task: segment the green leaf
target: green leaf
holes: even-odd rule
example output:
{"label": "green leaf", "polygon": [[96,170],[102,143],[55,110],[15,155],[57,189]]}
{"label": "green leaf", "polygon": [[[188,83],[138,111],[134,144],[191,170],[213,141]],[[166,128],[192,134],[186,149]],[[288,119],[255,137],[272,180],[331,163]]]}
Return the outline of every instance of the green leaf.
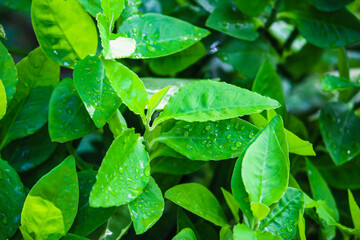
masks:
{"label": "green leaf", "polygon": [[74,79],[74,84],[77,91],[80,97],[84,103],[86,109],[93,120],[96,126],[99,128],[103,127],[106,123],[113,115],[120,105],[121,104],[121,100],[117,95],[110,84],[109,79],[106,77],[104,68],[103,63],[99,55],[93,56],[88,56],[83,60],[79,61],[76,66],[73,73]]}
{"label": "green leaf", "polygon": [[117,208],[114,214],[108,221],[104,233],[100,236],[99,240],[118,240],[127,233],[132,224],[131,218],[128,207],[127,205],[124,205]]}
{"label": "green leaf", "polygon": [[108,123],[109,127],[115,138],[121,134],[123,130],[127,129],[127,125],[126,121],[122,115],[121,114],[119,110],[117,109],[115,113],[113,115],[108,121]]}
{"label": "green leaf", "polygon": [[279,17],[289,18],[295,21],[301,34],[307,41],[316,46],[323,48],[328,48],[341,47],[360,41],[360,22],[350,11],[345,8],[338,11],[330,12],[323,12],[318,10],[314,7],[304,1],[299,2],[295,0],[290,0],[285,2],[283,12],[279,13]]}
{"label": "green leaf", "polygon": [[11,166],[14,167],[17,172],[22,172],[30,170],[39,165],[48,159],[55,150],[57,144],[50,141],[47,124],[38,131],[36,133],[25,138],[16,140],[7,145],[1,152],[2,158],[8,161]]}
{"label": "green leaf", "polygon": [[109,19],[107,20],[111,23],[111,27],[117,19],[118,19],[122,12],[125,6],[125,1],[123,0],[102,0],[101,2],[101,6],[103,10],[104,15]]}
{"label": "green leaf", "polygon": [[235,2],[239,9],[244,13],[250,16],[257,16],[261,14],[265,9],[265,7],[271,2],[268,0],[255,0],[250,2],[245,0],[235,0]]}
{"label": "green leaf", "polygon": [[352,0],[310,0],[310,1],[314,6],[320,10],[325,11],[334,11],[339,10],[345,7],[350,3],[354,1]]}
{"label": "green leaf", "polygon": [[298,228],[300,239],[301,240],[306,240],[305,229],[305,220],[302,213],[301,212],[300,210],[299,213],[299,217]]}
{"label": "green leaf", "polygon": [[170,88],[170,86],[169,86],[162,89],[153,95],[151,97],[147,105],[148,110],[146,114],[146,117],[148,121],[150,121],[153,114],[158,106],[164,98],[168,92]]}
{"label": "green leaf", "polygon": [[350,210],[353,223],[355,229],[360,230],[360,209],[353,196],[353,195],[349,189],[348,191],[348,195]]}
{"label": "green leaf", "polygon": [[93,208],[89,206],[89,196],[92,188],[95,183],[96,179],[96,171],[87,170],[89,171],[82,171],[78,173],[79,187],[79,201],[78,212],[70,231],[71,232],[80,236],[86,236],[103,224],[113,215],[117,208]]}
{"label": "green leaf", "polygon": [[1,239],[8,239],[14,235],[18,228],[20,224],[20,216],[24,201],[25,201],[25,192],[24,187],[17,173],[7,162],[0,159],[0,229],[1,227],[0,236]]}
{"label": "green leaf", "polygon": [[2,24],[0,24],[0,37],[6,40],[7,40],[6,35],[4,28]]}
{"label": "green leaf", "polygon": [[[166,56],[180,51],[189,47],[199,41],[210,33],[209,31],[192,25],[188,23],[178,19],[164,15],[155,13],[147,13],[140,15],[135,15],[123,21],[117,30],[118,33],[124,33],[129,37],[135,39],[136,43],[136,50],[129,58],[150,58]],[[167,27],[171,25],[171,28]]]}
{"label": "green leaf", "polygon": [[239,118],[235,118],[231,119],[212,122],[192,122],[178,121],[170,128],[165,132],[163,132],[152,141],[157,141],[165,144],[171,148],[192,160],[222,160],[237,157],[242,152],[258,131],[258,129],[249,123]]}
{"label": "green leaf", "polygon": [[256,239],[259,240],[283,240],[283,238],[281,238],[281,237],[270,232],[262,232],[256,231],[258,232],[255,232]]}
{"label": "green leaf", "polygon": [[97,13],[102,12],[103,12],[101,5],[101,0],[76,0],[81,4],[83,8],[95,18],[96,18]]}
{"label": "green leaf", "polygon": [[3,118],[6,112],[7,102],[7,100],[5,88],[1,80],[0,81],[0,121]]}
{"label": "green leaf", "polygon": [[52,141],[61,142],[65,142],[80,138],[87,135],[96,130],[96,128],[87,111],[77,92],[73,83],[72,79],[66,78],[61,81],[56,87],[51,96],[49,107],[49,133]]}
{"label": "green leaf", "polygon": [[347,79],[335,76],[329,75],[325,75],[322,77],[321,86],[323,91],[331,91],[336,90],[341,91],[350,89],[359,88],[360,87],[359,83],[351,82]]}
{"label": "green leaf", "polygon": [[28,13],[26,12],[30,12],[31,0],[20,0],[16,1],[8,0],[4,0],[0,2],[0,5],[4,6],[13,10],[18,10]]}
{"label": "green leaf", "polygon": [[86,57],[87,55],[96,53],[97,45],[97,35],[96,28],[91,18],[82,7],[77,0],[55,0],[51,1],[45,0],[32,0],[31,17],[33,27],[38,41],[41,47],[47,56],[55,62],[66,67],[73,67],[77,61]]}
{"label": "green leaf", "polygon": [[266,96],[278,101],[281,105],[281,107],[277,109],[276,108],[276,112],[280,114],[281,116],[285,118],[286,114],[285,101],[283,91],[281,84],[280,79],[272,65],[269,60],[265,60],[265,61],[258,72],[253,84],[252,89],[252,91],[256,92],[264,96]]}
{"label": "green leaf", "polygon": [[289,239],[294,239],[296,235],[297,227],[299,220],[299,212],[303,213],[305,207],[304,198],[304,194],[300,190],[293,188],[289,187],[284,195],[280,200],[277,205],[270,213],[261,223],[260,230],[266,229],[268,231],[280,236],[285,240]]}
{"label": "green leaf", "polygon": [[177,92],[179,88],[188,84],[202,80],[208,80],[217,81],[221,80],[219,78],[211,79],[194,79],[174,78],[141,78],[149,95],[150,98],[157,92],[164,88],[170,86],[170,88],[164,98],[157,107],[157,109],[163,109],[166,104],[171,96],[176,92]]}
{"label": "green leaf", "polygon": [[189,228],[185,228],[183,229],[173,238],[171,239],[174,240],[195,240],[197,239],[195,235],[195,234],[192,229]]}
{"label": "green leaf", "polygon": [[254,217],[257,221],[261,221],[262,220],[269,214],[270,210],[271,209],[267,206],[261,203],[253,202],[251,202],[250,205],[250,207]]}
{"label": "green leaf", "polygon": [[219,235],[220,240],[233,240],[233,234],[230,228],[228,227],[225,227],[221,228]]}
{"label": "green leaf", "polygon": [[198,232],[197,234],[197,230],[195,226],[191,221],[185,212],[182,208],[177,208],[177,232],[179,233],[182,229],[187,228],[191,228],[189,229],[193,230],[193,231],[197,238],[200,238]]}
{"label": "green leaf", "polygon": [[198,170],[206,164],[206,162],[189,160],[188,158],[179,158],[166,156],[162,156],[151,160],[151,172],[154,173],[162,173],[176,175],[184,175],[189,174]]}
{"label": "green leaf", "polygon": [[246,239],[249,240],[256,240],[255,234],[247,225],[243,224],[238,224],[234,226],[233,231],[233,239],[236,240]]}
{"label": "green leaf", "polygon": [[0,148],[13,140],[27,136],[32,134],[38,130],[47,122],[48,116],[49,99],[54,86],[59,82],[59,66],[46,57],[41,48],[36,48],[25,58],[20,61],[17,65],[17,69],[19,77],[19,81],[17,87],[17,91],[9,105],[6,116],[2,119],[0,124],[1,128],[0,133]]}
{"label": "green leaf", "polygon": [[231,180],[231,188],[235,199],[239,204],[240,209],[247,218],[248,219],[252,219],[253,215],[250,206],[249,195],[246,190],[244,184],[241,172],[242,172],[242,166],[243,160],[245,153],[245,151],[243,151],[236,161]]}
{"label": "green leaf", "polygon": [[114,19],[110,19],[104,14],[99,13],[96,17],[100,34],[102,46],[103,46],[103,51],[105,59],[109,59],[122,58],[130,56],[134,52],[136,47],[136,43],[134,39],[120,36],[120,34],[112,34],[113,29]]}
{"label": "green leaf", "polygon": [[322,108],[319,120],[319,127],[326,147],[333,161],[336,165],[340,165],[346,162],[351,160],[355,157],[360,154],[360,144],[358,140],[360,137],[360,130],[358,127],[360,123],[360,118],[356,116],[352,109],[352,105],[349,103],[333,102],[329,103]]}
{"label": "green leaf", "polygon": [[5,46],[0,42],[0,65],[2,66],[0,69],[0,79],[2,82],[5,89],[7,102],[9,104],[15,94],[18,81],[17,70],[15,67],[14,61]]}
{"label": "green leaf", "polygon": [[207,188],[202,185],[195,183],[187,183],[174,186],[165,192],[165,197],[176,204],[193,213],[215,224],[215,225],[223,227],[228,225],[226,217],[220,204],[216,198]]}
{"label": "green leaf", "polygon": [[79,190],[74,158],[70,156],[63,161],[63,162],[41,178],[30,191],[25,201],[21,216],[21,224],[22,232],[25,232],[30,235],[33,239],[57,239],[64,235],[70,228],[75,218],[78,208],[79,194]]}
{"label": "green leaf", "polygon": [[153,73],[164,76],[167,75],[173,75],[186,69],[198,61],[206,55],[206,50],[204,45],[200,42],[199,42],[179,52],[172,55],[158,58],[150,59],[149,62],[149,67]]}
{"label": "green leaf", "polygon": [[[212,12],[206,22],[206,26],[216,30],[224,33],[230,36],[243,40],[252,41],[256,40],[259,36],[259,32],[256,30],[261,26],[261,22],[255,18],[248,17],[240,11],[238,9],[234,2],[230,0],[219,0],[215,8]],[[249,3],[246,4],[249,5]]]}
{"label": "green leaf", "polygon": [[103,63],[105,68],[105,72],[113,88],[117,94],[126,105],[129,109],[135,113],[140,115],[142,119],[145,119],[144,111],[148,101],[148,95],[145,88],[143,83],[137,75],[129,69],[120,63],[113,60],[104,60]]}
{"label": "green leaf", "polygon": [[191,122],[195,121],[199,121],[203,122],[211,120],[211,121],[222,120],[247,115],[265,110],[279,107],[279,103],[276,101],[245,89],[222,82],[204,81],[197,81],[197,82],[184,86],[171,98],[158,118],[154,121],[154,125],[169,119],[174,119],[187,121]]}
{"label": "green leaf", "polygon": [[234,69],[247,77],[254,79],[259,69],[265,60],[268,59],[273,66],[275,66],[279,59],[278,55],[276,51],[270,43],[265,38],[261,37],[256,40],[252,42],[236,39],[231,39],[225,42],[217,54],[220,59],[225,62],[230,64]]}
{"label": "green leaf", "polygon": [[90,206],[95,207],[103,207],[118,206],[129,203],[138,197],[143,191],[150,178],[150,172],[149,157],[142,142],[143,140],[139,134],[135,134],[133,129],[127,129],[118,137],[114,140],[106,154],[96,177],[96,182],[90,194]]}
{"label": "green leaf", "polygon": [[289,179],[289,167],[288,158],[283,151],[273,127],[269,126],[264,129],[246,151],[242,164],[241,173],[246,191],[249,193],[250,202],[254,202],[261,203],[268,206],[278,201],[286,191]]}
{"label": "green leaf", "polygon": [[318,170],[317,169],[311,162],[309,159],[306,159],[307,170],[307,174],[308,176],[312,194],[315,201],[321,200],[325,201],[327,205],[331,208],[334,214],[333,218],[337,221],[339,218],[339,211],[338,213],[336,202],[332,194],[330,189]]}
{"label": "green leaf", "polygon": [[140,196],[138,197],[128,205],[131,216],[136,234],[141,234],[145,232],[149,229],[159,220],[163,213],[164,209],[164,199],[162,193],[160,189],[152,177],[150,177],[149,181]]}
{"label": "green leaf", "polygon": [[236,222],[239,222],[240,220],[239,216],[239,212],[240,208],[239,205],[236,201],[233,195],[229,192],[223,188],[221,188],[222,192],[227,204],[233,215]]}

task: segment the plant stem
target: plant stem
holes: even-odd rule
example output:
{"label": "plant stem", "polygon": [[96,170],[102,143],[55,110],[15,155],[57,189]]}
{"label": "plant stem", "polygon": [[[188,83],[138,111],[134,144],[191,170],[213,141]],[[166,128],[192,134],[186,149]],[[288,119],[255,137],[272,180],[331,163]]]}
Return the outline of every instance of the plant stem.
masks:
{"label": "plant stem", "polygon": [[286,41],[283,46],[282,51],[283,52],[290,49],[292,44],[296,38],[298,36],[299,32],[297,28],[295,28],[291,33],[287,40]]}
{"label": "plant stem", "polygon": [[83,160],[77,153],[73,146],[72,147],[72,142],[67,142],[66,145],[66,147],[69,153],[74,156],[76,162],[76,166],[81,170],[90,170],[94,169],[92,165]]}
{"label": "plant stem", "polygon": [[279,7],[281,3],[281,0],[276,0],[269,17],[266,22],[264,26],[265,29],[268,29],[276,19],[277,12]]}

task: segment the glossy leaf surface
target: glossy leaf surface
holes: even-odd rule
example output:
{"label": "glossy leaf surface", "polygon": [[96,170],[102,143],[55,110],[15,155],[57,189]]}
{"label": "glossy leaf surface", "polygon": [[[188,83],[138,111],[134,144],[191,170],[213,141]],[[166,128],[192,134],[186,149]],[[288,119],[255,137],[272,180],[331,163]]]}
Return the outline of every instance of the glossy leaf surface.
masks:
{"label": "glossy leaf surface", "polygon": [[1,226],[0,237],[2,239],[8,239],[14,235],[18,228],[20,224],[20,216],[25,198],[26,196],[24,187],[17,173],[7,162],[0,159],[0,228]]}
{"label": "glossy leaf surface", "polygon": [[140,115],[145,120],[145,115],[144,111],[148,100],[148,96],[144,85],[140,79],[136,74],[126,67],[120,63],[113,60],[105,60],[103,63],[105,68],[105,72],[114,90],[121,99],[127,106],[133,112]]}
{"label": "glossy leaf surface", "polygon": [[233,195],[229,192],[223,188],[221,188],[222,192],[227,204],[231,211],[233,215],[236,222],[239,222],[239,209],[240,211],[239,205],[236,201]]}
{"label": "glossy leaf surface", "polygon": [[71,78],[64,79],[57,85],[52,94],[49,105],[49,133],[52,141],[60,142],[64,142],[73,140],[87,135],[96,130],[96,128],[87,111],[77,92]]}
{"label": "glossy leaf surface", "polygon": [[321,86],[323,91],[330,91],[337,90],[341,91],[343,90],[352,89],[360,87],[359,83],[351,82],[347,79],[335,76],[328,75],[324,75],[322,79]]}
{"label": "glossy leaf surface", "polygon": [[175,186],[165,192],[165,197],[176,204],[197,215],[213,223],[218,226],[227,226],[228,224],[226,217],[220,204],[214,195],[205,187],[199,184],[195,183],[188,183]]}
{"label": "glossy leaf surface", "polygon": [[74,233],[80,236],[86,236],[93,231],[103,224],[113,215],[116,210],[114,207],[110,208],[93,208],[89,206],[89,196],[92,188],[95,183],[96,179],[96,171],[87,170],[89,171],[82,171],[78,173],[79,191],[79,203],[77,215],[71,228],[70,232]]}
{"label": "glossy leaf surface", "polygon": [[195,234],[191,228],[186,228],[182,229],[174,238],[171,239],[174,240],[195,240],[197,239],[195,235]]}
{"label": "glossy leaf surface", "polygon": [[304,199],[304,194],[300,190],[293,188],[288,188],[283,196],[280,200],[277,205],[263,221],[261,224],[260,229],[264,229],[280,236],[284,239],[294,239],[296,235],[297,227],[299,220],[299,212],[303,214],[305,206]]}
{"label": "glossy leaf surface", "polygon": [[[142,15],[135,15],[123,21],[117,30],[118,33],[124,33],[129,37],[135,39],[136,43],[136,51],[129,57],[134,58],[150,58],[166,56],[180,51],[189,47],[203,38],[209,35],[209,31],[192,25],[181,20],[161,14],[151,13],[147,13]],[[171,28],[167,27],[171,25]]]}
{"label": "glossy leaf surface", "polygon": [[189,174],[198,170],[206,164],[206,162],[189,160],[188,158],[178,158],[174,157],[164,156],[162,157],[158,157],[154,159],[151,160],[151,172],[154,173],[162,173],[176,175],[182,175]]}
{"label": "glossy leaf surface", "polygon": [[103,11],[101,5],[101,0],[77,0],[87,12],[89,12],[92,17],[96,18],[97,13],[101,12]]}
{"label": "glossy leaf surface", "polygon": [[242,172],[241,172],[245,188],[249,194],[250,202],[254,202],[261,203],[268,206],[278,201],[285,192],[288,184],[289,176],[289,168],[288,159],[282,149],[278,139],[272,126],[267,126],[260,134],[250,146],[245,153],[242,165]]}
{"label": "glossy leaf surface", "polygon": [[325,143],[327,149],[332,159],[336,165],[341,165],[357,156],[360,152],[360,144],[358,140],[360,136],[360,131],[358,127],[360,123],[360,118],[354,114],[351,104],[343,103],[330,103],[322,108],[319,120],[319,127]]}
{"label": "glossy leaf surface", "polygon": [[161,191],[154,179],[150,177],[149,181],[143,191],[141,195],[134,200],[135,201],[130,202],[128,206],[134,226],[135,231],[137,234],[141,234],[145,232],[155,224],[159,220],[163,213],[164,209],[164,199]]}
{"label": "glossy leaf surface", "polygon": [[[224,33],[230,36],[243,40],[252,41],[256,40],[259,36],[257,29],[261,24],[261,22],[254,18],[248,17],[240,11],[238,9],[234,2],[229,0],[219,0],[215,8],[210,15],[206,22],[206,25],[211,28]],[[245,5],[250,5],[253,3],[248,3]]]}
{"label": "glossy leaf surface", "polygon": [[121,100],[113,89],[108,79],[105,74],[103,63],[100,56],[96,55],[94,56],[88,56],[77,64],[74,70],[74,84],[77,91],[80,97],[84,103],[86,109],[93,120],[95,124],[98,128],[103,127],[106,123],[112,116],[120,105],[121,104]]}
{"label": "glossy leaf surface", "polygon": [[91,18],[82,7],[78,1],[74,0],[55,0],[51,1],[45,0],[33,0],[32,3],[31,12],[32,24],[39,43],[47,56],[55,62],[66,67],[74,67],[76,61],[84,58],[89,54],[95,54],[97,47],[97,35],[95,26]]}
{"label": "glossy leaf surface", "polygon": [[96,177],[96,182],[90,194],[90,206],[95,207],[105,207],[118,206],[129,203],[141,195],[150,177],[150,172],[149,157],[142,142],[143,141],[138,134],[135,134],[133,129],[124,130],[120,136],[115,139],[108,150]]}
{"label": "glossy leaf surface", "polygon": [[100,237],[99,240],[116,240],[121,239],[122,236],[124,236],[132,225],[132,222],[128,207],[127,205],[124,205],[117,208],[114,214],[108,221],[106,225],[106,228],[104,232]]}
{"label": "glossy leaf surface", "polygon": [[243,224],[238,224],[234,226],[233,231],[233,239],[241,239],[256,240],[255,234],[247,225]]}
{"label": "glossy leaf surface", "polygon": [[155,125],[159,123],[172,118],[191,122],[194,121],[213,121],[227,119],[259,112],[263,110],[277,108],[280,104],[276,101],[245,89],[224,83],[220,83],[211,81],[199,81],[192,84],[187,85],[183,87],[171,98],[161,114],[154,122]]}
{"label": "glossy leaf surface", "polygon": [[257,0],[249,2],[245,0],[235,0],[235,2],[239,8],[242,12],[247,14],[250,16],[257,16],[264,11],[265,7],[269,4],[270,1],[268,0]]}
{"label": "glossy leaf surface", "polygon": [[2,119],[6,112],[7,102],[7,100],[5,88],[1,80],[0,81],[0,120]]}
{"label": "glossy leaf surface", "polygon": [[70,228],[75,218],[78,209],[79,193],[78,181],[75,166],[75,159],[71,156],[67,158],[59,165],[40,179],[30,191],[25,201],[21,216],[21,224],[22,232],[26,232],[28,234],[34,239],[48,239],[59,238],[64,235]]}
{"label": "glossy leaf surface", "polygon": [[352,0],[310,0],[310,1],[314,6],[320,10],[325,11],[334,11],[339,10],[345,7],[346,7],[346,5],[354,1]]}
{"label": "glossy leaf surface", "polygon": [[7,102],[10,102],[14,94],[15,94],[17,82],[18,82],[17,71],[15,67],[14,61],[5,46],[1,43],[0,44],[0,63],[2,67],[0,69],[0,79],[2,82],[5,89]]}
{"label": "glossy leaf surface", "polygon": [[177,121],[172,128],[165,132],[160,134],[155,140],[161,142],[190,159],[193,160],[220,160],[238,157],[258,131],[258,129],[244,120],[237,118],[231,119],[212,122],[193,122]]}

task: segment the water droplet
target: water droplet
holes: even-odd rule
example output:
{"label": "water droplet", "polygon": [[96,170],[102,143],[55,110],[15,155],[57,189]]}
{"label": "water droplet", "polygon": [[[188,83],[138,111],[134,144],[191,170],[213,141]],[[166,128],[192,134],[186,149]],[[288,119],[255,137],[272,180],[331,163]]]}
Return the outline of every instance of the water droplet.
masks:
{"label": "water droplet", "polygon": [[2,223],[6,225],[7,223],[8,225],[8,218],[6,214],[2,213],[0,215],[2,218]]}
{"label": "water droplet", "polygon": [[250,131],[249,136],[249,138],[253,138],[254,136],[254,135],[253,131]]}
{"label": "water droplet", "polygon": [[226,138],[229,139],[231,138],[231,134],[228,134]]}
{"label": "water droplet", "polygon": [[239,141],[237,141],[235,145],[237,146],[235,147],[241,147],[242,143]]}
{"label": "water droplet", "polygon": [[233,151],[237,150],[237,147],[235,146],[231,146],[231,150]]}
{"label": "water droplet", "polygon": [[209,131],[211,128],[210,124],[209,126],[208,124],[205,128],[206,131]]}
{"label": "water droplet", "polygon": [[210,142],[207,144],[206,145],[207,148],[211,147],[212,144]]}
{"label": "water droplet", "polygon": [[347,153],[349,156],[351,154],[351,150],[348,150]]}
{"label": "water droplet", "polygon": [[159,38],[159,33],[154,33],[154,38],[157,39]]}
{"label": "water droplet", "polygon": [[189,132],[187,131],[184,132],[184,137],[189,137]]}
{"label": "water droplet", "polygon": [[150,52],[155,52],[156,50],[156,48],[149,44],[147,44],[147,50]]}
{"label": "water droplet", "polygon": [[242,126],[241,129],[242,131],[245,130],[245,126]]}
{"label": "water droplet", "polygon": [[132,30],[133,33],[136,33],[137,31],[136,27],[135,29],[134,27]]}
{"label": "water droplet", "polygon": [[193,147],[189,144],[187,144],[186,147],[187,149],[191,149]]}
{"label": "water droplet", "polygon": [[124,169],[121,167],[120,166],[119,171],[121,174],[124,173]]}
{"label": "water droplet", "polygon": [[226,129],[229,130],[231,126],[229,124],[228,126],[227,124]]}
{"label": "water droplet", "polygon": [[150,175],[150,165],[148,165],[145,170],[144,174],[146,175],[144,176],[150,177],[151,173]]}
{"label": "water droplet", "polygon": [[187,129],[191,126],[187,125],[184,125],[183,128],[185,129]]}

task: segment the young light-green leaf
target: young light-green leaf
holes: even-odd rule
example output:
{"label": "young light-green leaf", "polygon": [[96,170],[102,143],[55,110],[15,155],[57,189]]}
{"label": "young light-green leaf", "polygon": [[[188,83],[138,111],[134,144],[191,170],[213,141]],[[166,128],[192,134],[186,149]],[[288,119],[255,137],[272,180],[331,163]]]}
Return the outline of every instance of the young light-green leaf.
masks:
{"label": "young light-green leaf", "polygon": [[165,192],[165,197],[176,204],[193,213],[215,224],[215,225],[224,227],[229,225],[225,215],[222,208],[220,204],[216,198],[207,188],[200,184],[194,183],[187,183],[174,186]]}
{"label": "young light-green leaf", "polygon": [[211,121],[222,120],[247,115],[265,110],[277,108],[281,105],[276,101],[245,89],[222,82],[206,81],[197,81],[197,82],[187,85],[179,89],[179,91],[171,97],[167,105],[165,106],[163,111],[155,121],[154,125],[158,124],[169,119],[174,119],[187,121],[191,122],[196,121]]}
{"label": "young light-green leaf", "polygon": [[86,57],[87,55],[96,53],[97,45],[98,42],[96,28],[91,18],[82,7],[77,0],[54,0],[50,1],[46,0],[32,0],[31,14],[32,22],[36,36],[41,47],[47,56],[55,62],[66,67],[73,67],[77,61]]}
{"label": "young light-green leaf", "polygon": [[119,136],[114,140],[106,154],[96,177],[96,182],[90,194],[90,206],[95,207],[102,207],[119,206],[131,202],[140,196],[149,180],[150,176],[150,170],[149,157],[142,142],[143,140],[139,134],[135,134],[133,129],[127,129]]}
{"label": "young light-green leaf", "polygon": [[[136,43],[136,51],[129,57],[134,58],[150,58],[166,56],[180,51],[189,47],[199,41],[210,33],[209,31],[195,26],[179,19],[156,13],[147,13],[140,15],[135,15],[124,20],[117,30],[118,33],[124,33],[129,37],[135,39]],[[171,28],[167,27],[171,25]]]}
{"label": "young light-green leaf", "polygon": [[151,119],[152,114],[153,114],[158,106],[164,98],[169,90],[170,88],[170,86],[169,86],[162,89],[150,97],[149,101],[147,105],[148,112],[147,110],[146,117],[149,122]]}
{"label": "young light-green leaf", "polygon": [[221,188],[222,192],[227,204],[231,211],[233,215],[236,222],[240,222],[239,213],[240,208],[238,203],[236,201],[233,195],[229,192],[223,188]]}
{"label": "young light-green leaf", "polygon": [[360,230],[360,209],[356,201],[355,200],[353,195],[351,191],[349,189],[348,191],[348,195],[350,210],[351,215],[354,227],[356,228],[354,229]]}
{"label": "young light-green leaf", "polygon": [[6,112],[7,104],[7,100],[5,88],[2,81],[1,80],[0,78],[0,121],[3,118]]}
{"label": "young light-green leaf", "polygon": [[62,236],[64,236],[71,226],[75,218],[78,208],[79,194],[78,179],[77,177],[74,158],[71,156],[64,160],[61,164],[56,167],[51,171],[40,179],[30,191],[25,201],[21,216],[21,230],[29,235],[34,239],[58,239]]}
{"label": "young light-green leaf", "polygon": [[75,87],[80,97],[84,103],[86,109],[97,127],[100,128],[104,126],[109,119],[110,119],[121,104],[121,100],[113,89],[108,79],[105,74],[103,63],[99,54],[94,56],[88,56],[77,63],[73,73]]}
{"label": "young light-green leaf", "polygon": [[5,46],[0,42],[0,65],[2,66],[0,69],[0,79],[4,85],[6,94],[7,102],[10,103],[14,94],[15,94],[18,81],[17,70],[15,66],[14,61]]}
{"label": "young light-green leaf", "polygon": [[260,134],[246,151],[242,164],[241,172],[245,188],[249,194],[250,202],[255,202],[269,206],[281,199],[287,188],[289,177],[289,166],[288,159],[282,149],[273,127],[268,125]]}
{"label": "young light-green leaf", "polygon": [[233,231],[233,239],[236,240],[246,239],[249,240],[256,240],[255,233],[247,225],[243,224],[238,224],[234,226]]}
{"label": "young light-green leaf", "polygon": [[152,227],[160,218],[162,216],[164,209],[164,199],[161,191],[154,179],[150,177],[149,181],[140,196],[133,201],[128,204],[128,205],[135,231],[138,234],[142,234]]}
{"label": "young light-green leaf", "polygon": [[174,240],[195,240],[197,239],[195,234],[191,228],[186,228],[182,229],[174,238],[171,239]]}
{"label": "young light-green leaf", "polygon": [[146,91],[145,87],[143,83],[137,75],[125,66],[120,63],[113,60],[104,60],[103,63],[105,68],[105,72],[113,88],[117,94],[129,109],[135,113],[140,115],[143,120],[145,119],[145,108],[148,101],[148,95]]}

